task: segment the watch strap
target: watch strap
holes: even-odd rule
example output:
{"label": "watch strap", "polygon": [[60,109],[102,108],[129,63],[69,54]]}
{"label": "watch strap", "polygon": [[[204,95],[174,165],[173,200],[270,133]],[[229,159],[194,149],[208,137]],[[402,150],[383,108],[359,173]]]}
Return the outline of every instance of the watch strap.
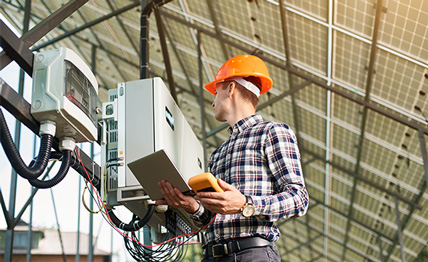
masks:
{"label": "watch strap", "polygon": [[245,196],[246,198],[246,204],[250,204],[254,205],[254,203],[251,197],[252,196]]}

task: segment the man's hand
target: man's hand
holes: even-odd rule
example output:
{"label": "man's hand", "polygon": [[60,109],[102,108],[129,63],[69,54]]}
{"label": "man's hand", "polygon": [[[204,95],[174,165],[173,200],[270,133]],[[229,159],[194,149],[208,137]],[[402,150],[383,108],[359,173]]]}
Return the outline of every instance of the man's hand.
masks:
{"label": "man's hand", "polygon": [[178,188],[174,188],[171,183],[163,180],[157,184],[158,185],[163,196],[165,200],[158,200],[154,203],[157,205],[166,205],[177,208],[181,208],[185,209],[188,213],[195,213],[199,208],[199,204],[193,197],[184,195]]}
{"label": "man's hand", "polygon": [[243,207],[246,202],[246,197],[238,190],[233,186],[227,183],[220,179],[218,179],[218,185],[226,192],[198,192],[194,199],[199,200],[204,207],[215,213],[226,214],[233,214],[240,213],[241,208]]}

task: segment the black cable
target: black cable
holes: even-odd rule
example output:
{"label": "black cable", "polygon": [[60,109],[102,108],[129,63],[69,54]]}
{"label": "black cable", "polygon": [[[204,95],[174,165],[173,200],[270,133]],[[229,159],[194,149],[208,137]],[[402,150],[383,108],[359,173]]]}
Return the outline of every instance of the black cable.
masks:
{"label": "black cable", "polygon": [[30,184],[37,188],[42,189],[50,188],[56,185],[64,179],[69,170],[71,161],[71,151],[65,150],[64,150],[62,154],[63,157],[61,166],[57,174],[53,178],[49,180],[43,181],[36,179],[29,179]]}
{"label": "black cable", "polygon": [[[188,246],[184,244],[191,240],[195,234],[190,235],[186,235],[190,229],[183,227],[177,227],[176,224],[181,217],[176,213],[169,210],[166,213],[166,227],[168,232],[163,240],[174,239],[153,248],[140,244],[135,232],[130,232],[129,235],[124,236],[124,240],[125,246],[131,256],[137,261],[149,261],[153,262],[162,261],[182,261],[187,253],[188,251]],[[180,235],[182,237],[175,238]]]}
{"label": "black cable", "polygon": [[152,204],[148,206],[148,210],[145,216],[137,222],[135,222],[131,224],[126,224],[119,220],[115,214],[114,214],[112,209],[108,210],[109,215],[112,221],[116,227],[121,229],[125,231],[137,231],[147,224],[147,223],[150,219],[155,211],[156,205]]}
{"label": "black cable", "polygon": [[47,134],[41,136],[41,142],[38,156],[36,160],[33,165],[27,166],[22,159],[20,154],[12,138],[3,114],[0,108],[0,141],[2,145],[6,155],[10,162],[12,166],[18,174],[24,178],[29,179],[34,179],[40,176],[45,170],[47,165],[50,158],[50,151],[52,146],[53,140],[53,136]]}

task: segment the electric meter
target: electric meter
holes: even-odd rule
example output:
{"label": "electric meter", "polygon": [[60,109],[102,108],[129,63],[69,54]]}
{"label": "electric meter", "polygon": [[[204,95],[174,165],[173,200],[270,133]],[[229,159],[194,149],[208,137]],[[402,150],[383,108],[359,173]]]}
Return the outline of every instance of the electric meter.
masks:
{"label": "electric meter", "polygon": [[46,51],[35,54],[33,70],[33,87],[31,112],[33,116],[37,121],[42,122],[51,121],[56,123],[56,135],[60,140],[63,138],[71,138],[76,142],[84,142],[97,140],[98,131],[97,112],[98,85],[95,77],[84,61],[75,53],[71,50],[66,48]]}

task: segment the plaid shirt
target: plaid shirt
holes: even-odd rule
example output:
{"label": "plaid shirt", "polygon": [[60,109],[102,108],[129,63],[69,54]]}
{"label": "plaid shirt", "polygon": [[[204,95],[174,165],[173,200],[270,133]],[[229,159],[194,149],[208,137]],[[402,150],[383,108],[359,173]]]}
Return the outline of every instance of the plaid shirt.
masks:
{"label": "plaid shirt", "polygon": [[[255,206],[255,214],[247,219],[240,214],[224,215],[218,214],[215,221],[206,228],[206,244],[230,238],[260,236],[275,242],[279,237],[280,233],[275,224],[276,220],[305,215],[307,210],[309,198],[305,186],[301,169],[300,156],[294,132],[285,124],[263,121],[261,116],[253,115],[237,122],[233,127],[229,129],[230,137],[212,153],[209,163],[209,171],[215,176],[234,186],[244,195],[251,196]],[[198,227],[206,224],[212,218],[213,214],[201,205],[198,211],[191,216]]]}

